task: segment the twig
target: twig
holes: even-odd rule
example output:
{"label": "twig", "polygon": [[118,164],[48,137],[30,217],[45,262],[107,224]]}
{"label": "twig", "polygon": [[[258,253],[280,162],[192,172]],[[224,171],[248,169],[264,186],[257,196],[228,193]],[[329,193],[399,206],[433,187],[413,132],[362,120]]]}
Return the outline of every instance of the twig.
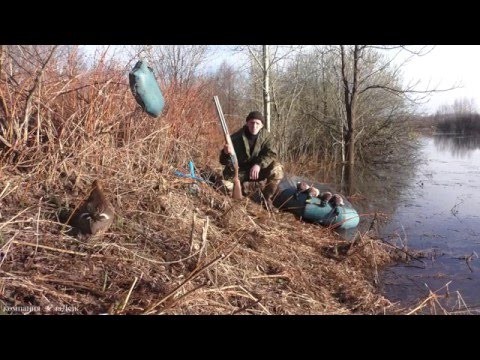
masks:
{"label": "twig", "polygon": [[375,274],[374,279],[375,284],[378,285],[379,281],[378,269],[375,254],[375,249],[373,244],[373,240],[370,240],[370,244],[373,251],[372,251],[374,266],[374,270]]}
{"label": "twig", "polygon": [[127,304],[132,292],[135,285],[138,280],[138,276],[137,278],[136,276],[130,288],[126,298],[122,307],[121,311],[125,311],[124,310]]}
{"label": "twig", "polygon": [[469,269],[472,273],[474,272],[470,265],[470,263],[473,259],[474,255],[478,258],[478,256],[474,250],[471,255],[465,258],[465,261]]}
{"label": "twig", "polygon": [[191,255],[194,245],[194,237],[195,231],[196,215],[196,211],[193,212],[192,224],[190,238],[190,253]]}
{"label": "twig", "polygon": [[27,207],[29,208],[26,208],[11,218],[11,219],[4,223],[0,226],[0,230],[4,228],[4,227],[10,223],[15,219],[21,215],[23,213],[30,209],[32,207]]}
{"label": "twig", "polygon": [[0,266],[2,265],[5,259],[6,259],[12,243],[13,243],[14,239],[19,232],[17,230],[10,240],[9,240],[0,248],[0,252],[1,250],[3,252],[5,248],[4,256],[0,259]]}
{"label": "twig", "polygon": [[408,256],[420,262],[424,265],[424,268],[426,268],[426,263],[421,259],[412,255],[412,254],[403,248],[400,248],[390,243],[386,240],[385,239],[381,239],[384,243],[394,248],[395,249],[403,252]]}
{"label": "twig", "polygon": [[173,295],[175,294],[178,289],[179,289],[188,282],[194,279],[207,269],[219,261],[228,258],[232,254],[234,249],[238,246],[238,242],[234,244],[227,254],[222,254],[218,256],[208,263],[201,268],[200,269],[196,269],[181,283],[172,290],[158,302],[148,308],[143,314],[152,314],[154,309],[160,305]]}
{"label": "twig", "polygon": [[37,246],[35,248],[34,254],[33,256],[35,257],[37,253],[39,242],[39,227],[41,208],[41,202],[43,198],[42,196],[39,201],[39,205],[38,209],[36,225],[36,244]]}
{"label": "twig", "polygon": [[[232,312],[232,316],[243,311],[249,308],[258,303],[263,310],[269,315],[271,315],[271,314],[267,308],[261,304],[261,297],[257,297],[252,294],[246,289],[243,286],[239,285],[238,287],[245,293],[246,293],[249,298],[253,300],[254,300],[254,302],[246,305]],[[240,296],[244,297],[243,293],[242,295],[237,293],[239,297]]]}
{"label": "twig", "polygon": [[461,303],[462,303],[468,313],[468,314],[472,314],[471,313],[464,300],[459,291],[457,289],[456,294],[457,292],[458,309],[461,310]]}
{"label": "twig", "polygon": [[5,194],[7,190],[10,185],[10,182],[7,182],[6,185],[0,194],[0,199],[1,199],[7,196],[18,188],[18,185],[13,188],[9,193]]}
{"label": "twig", "polygon": [[200,261],[202,254],[206,247],[207,241],[207,235],[209,224],[209,218],[207,215],[205,225],[202,230],[202,244],[199,251],[199,255],[197,261],[197,266]]}
{"label": "twig", "polygon": [[[427,302],[433,300],[431,299],[435,299],[435,301],[437,296],[439,296],[435,293],[441,290],[445,287],[447,287],[448,290],[448,285],[453,281],[449,281],[449,282],[434,292],[432,292],[429,288],[429,291],[430,295],[419,305],[408,313],[406,314],[409,315],[410,315],[423,308]],[[444,310],[445,311],[441,306],[440,304],[439,304],[443,311]]]}
{"label": "twig", "polygon": [[[254,299],[254,302],[246,305],[234,311],[233,311],[231,315],[235,315],[248,309],[249,308],[253,307],[257,303],[261,305],[260,302],[261,298],[257,298],[259,299]],[[272,313],[268,312],[269,315],[272,315],[270,314]],[[265,309],[263,306],[262,307]]]}
{"label": "twig", "polygon": [[88,291],[92,293],[97,296],[102,296],[103,294],[102,293],[86,283],[83,284],[77,281],[68,280],[60,279],[49,278],[46,276],[35,276],[35,278],[34,278],[36,282],[41,281],[42,281],[50,283],[55,283],[59,284],[73,287],[79,289]]}
{"label": "twig", "polygon": [[253,220],[250,215],[246,214],[248,215],[246,215],[248,220],[250,220],[250,221],[254,226],[255,227],[259,227]]}
{"label": "twig", "polygon": [[252,276],[248,278],[250,279],[254,279],[271,278],[283,278],[290,279],[288,275],[279,274],[275,274],[273,275],[266,275]]}
{"label": "twig", "polygon": [[432,293],[422,302],[422,303],[412,310],[405,315],[411,315],[420,310],[424,307],[426,303],[436,296],[436,294]]}
{"label": "twig", "polygon": [[105,292],[107,285],[108,276],[108,272],[109,271],[105,270],[104,283],[103,282],[102,292]]}
{"label": "twig", "polygon": [[160,313],[158,314],[165,313],[165,311],[171,308],[181,300],[186,298],[189,295],[206,286],[204,285],[206,284],[202,284],[188,291],[184,294],[183,294],[173,301],[164,307]]}
{"label": "twig", "polygon": [[[95,258],[99,258],[112,259],[126,261],[136,261],[133,259],[116,257],[112,257],[100,254],[91,254],[78,252],[70,250],[65,250],[48,246],[32,243],[20,241],[13,241],[11,242],[20,245],[37,247],[56,252],[65,253],[79,256]],[[158,261],[156,260],[147,258],[136,253],[130,250],[125,248],[121,248],[122,249],[131,252],[133,256],[137,257],[150,262],[162,265],[168,265],[181,262],[193,257],[199,253],[197,252],[185,258],[173,261],[167,262]],[[117,244],[109,244],[109,245],[118,247],[120,248]]]}
{"label": "twig", "polygon": [[181,283],[172,290],[165,296],[163,298],[148,309],[146,310],[145,314],[151,314],[151,313],[156,307],[160,305],[173,295],[173,294],[185,284],[191,280],[195,278],[205,270],[218,261],[224,258],[223,254],[214,259],[203,267],[198,270],[193,272]]}
{"label": "twig", "polygon": [[[11,242],[20,245],[30,246],[44,249],[57,252],[64,253],[81,256],[85,257],[90,255],[86,253],[83,253],[70,250],[65,250],[43,245],[21,241],[19,241],[15,240]],[[105,257],[102,255],[94,254],[92,257]]]}
{"label": "twig", "polygon": [[368,231],[372,231],[377,224],[378,220],[378,212],[375,212],[374,218],[373,218]]}

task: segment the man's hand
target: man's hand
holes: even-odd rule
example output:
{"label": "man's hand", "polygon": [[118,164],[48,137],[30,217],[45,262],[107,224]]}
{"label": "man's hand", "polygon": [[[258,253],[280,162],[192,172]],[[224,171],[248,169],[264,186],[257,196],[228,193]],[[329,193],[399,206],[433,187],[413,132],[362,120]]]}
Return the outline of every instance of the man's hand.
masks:
{"label": "man's hand", "polygon": [[233,154],[233,150],[231,146],[228,145],[230,144],[225,144],[223,149],[224,153],[228,155]]}
{"label": "man's hand", "polygon": [[253,180],[257,180],[259,176],[260,168],[261,167],[257,164],[253,165],[250,171],[250,179]]}

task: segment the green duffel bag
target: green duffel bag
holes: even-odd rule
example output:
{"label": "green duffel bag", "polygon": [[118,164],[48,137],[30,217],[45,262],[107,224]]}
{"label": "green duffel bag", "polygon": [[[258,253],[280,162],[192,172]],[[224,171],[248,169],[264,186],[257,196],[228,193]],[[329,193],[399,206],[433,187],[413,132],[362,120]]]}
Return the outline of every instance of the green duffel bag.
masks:
{"label": "green duffel bag", "polygon": [[131,90],[136,100],[144,110],[152,117],[158,117],[162,112],[164,105],[164,99],[155,77],[151,68],[147,66],[145,61],[139,60],[129,74],[129,81]]}

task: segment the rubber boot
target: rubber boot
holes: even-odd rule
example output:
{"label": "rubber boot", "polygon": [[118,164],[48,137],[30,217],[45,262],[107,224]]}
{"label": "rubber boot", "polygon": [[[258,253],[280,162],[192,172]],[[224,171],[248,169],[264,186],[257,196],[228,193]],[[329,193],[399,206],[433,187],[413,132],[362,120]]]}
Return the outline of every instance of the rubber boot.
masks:
{"label": "rubber boot", "polygon": [[278,212],[277,208],[273,206],[273,197],[276,193],[278,188],[278,184],[280,183],[280,180],[270,180],[267,184],[263,190],[263,195],[265,199],[267,207],[267,209],[273,212]]}

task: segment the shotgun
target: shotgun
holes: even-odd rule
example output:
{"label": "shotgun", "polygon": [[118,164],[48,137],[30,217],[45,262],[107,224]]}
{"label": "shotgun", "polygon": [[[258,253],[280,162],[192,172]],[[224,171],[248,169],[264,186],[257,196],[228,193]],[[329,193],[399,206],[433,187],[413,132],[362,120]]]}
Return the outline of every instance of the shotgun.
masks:
{"label": "shotgun", "polygon": [[233,151],[233,154],[230,154],[232,163],[234,168],[234,175],[233,182],[234,184],[232,196],[235,199],[242,199],[241,184],[239,178],[239,170],[238,163],[234,148],[231,139],[227,126],[221,106],[219,101],[218,96],[214,96],[214,100],[216,107],[217,112],[219,117],[223,132],[224,132],[225,140],[230,147]]}

